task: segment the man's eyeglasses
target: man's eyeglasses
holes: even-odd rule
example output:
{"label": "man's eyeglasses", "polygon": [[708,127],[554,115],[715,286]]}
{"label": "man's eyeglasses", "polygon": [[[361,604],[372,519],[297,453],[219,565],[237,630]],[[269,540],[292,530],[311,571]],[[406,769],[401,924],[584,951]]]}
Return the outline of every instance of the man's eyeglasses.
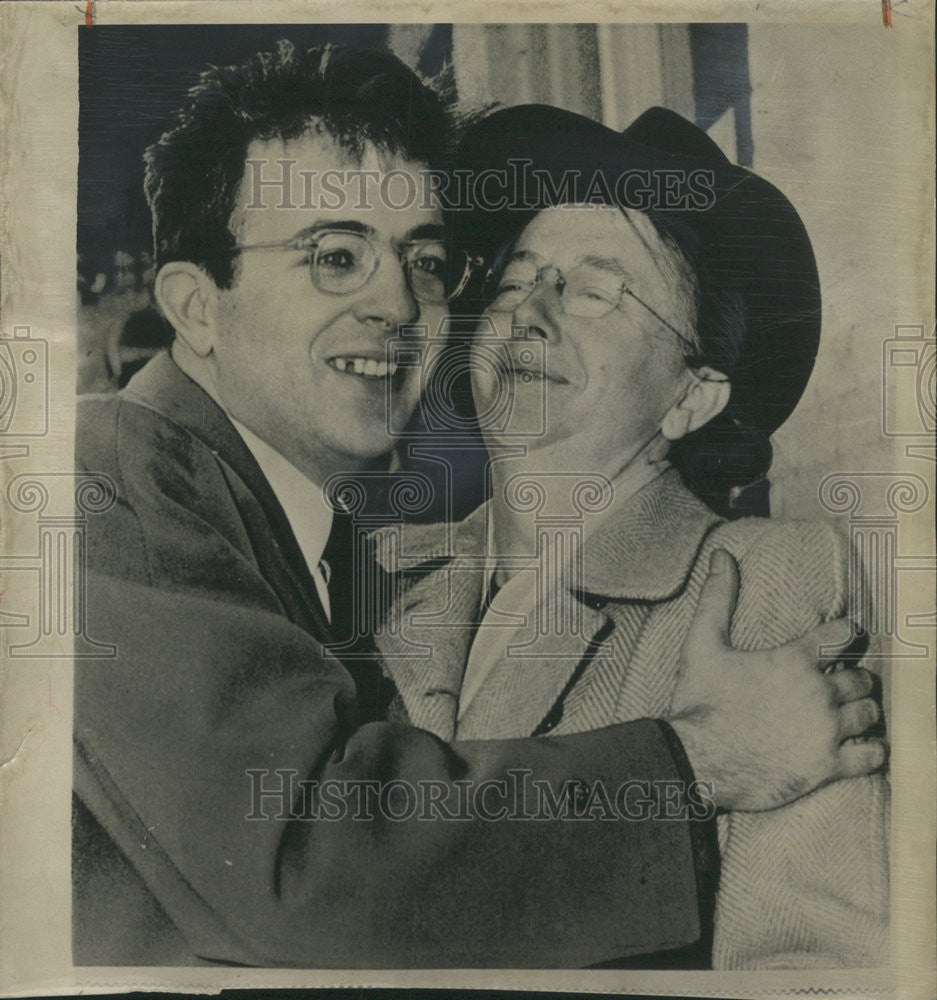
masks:
{"label": "man's eyeglasses", "polygon": [[281,249],[307,253],[310,277],[313,285],[321,292],[334,295],[347,295],[361,289],[374,274],[384,253],[388,250],[396,255],[404,269],[409,287],[417,301],[428,304],[442,305],[459,295],[480,260],[463,253],[450,261],[448,249],[442,241],[430,239],[414,240],[398,244],[380,240],[373,234],[336,228],[301,235],[282,242],[239,245],[232,249],[239,251]]}
{"label": "man's eyeglasses", "polygon": [[483,292],[489,312],[510,313],[520,306],[532,293],[535,287],[545,279],[552,282],[565,314],[582,318],[602,318],[618,308],[626,296],[637,302],[677,336],[684,345],[695,349],[694,342],[679,331],[623,283],[620,276],[610,269],[586,263],[578,265],[565,274],[536,253],[524,252],[507,259],[506,263],[490,272],[486,278]]}

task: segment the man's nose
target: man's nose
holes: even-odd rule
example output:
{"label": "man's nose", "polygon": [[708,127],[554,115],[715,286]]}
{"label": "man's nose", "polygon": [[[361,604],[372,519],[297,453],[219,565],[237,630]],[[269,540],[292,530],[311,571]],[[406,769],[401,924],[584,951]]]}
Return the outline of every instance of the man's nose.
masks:
{"label": "man's nose", "polygon": [[541,280],[533,287],[528,295],[515,309],[512,315],[512,326],[526,328],[527,336],[552,341],[558,339],[560,332],[560,319],[562,307],[559,291],[554,281]]}
{"label": "man's nose", "polygon": [[357,305],[356,314],[362,322],[375,324],[390,329],[416,322],[420,313],[420,307],[409,285],[404,263],[392,253],[383,255],[375,272],[363,289],[364,293]]}

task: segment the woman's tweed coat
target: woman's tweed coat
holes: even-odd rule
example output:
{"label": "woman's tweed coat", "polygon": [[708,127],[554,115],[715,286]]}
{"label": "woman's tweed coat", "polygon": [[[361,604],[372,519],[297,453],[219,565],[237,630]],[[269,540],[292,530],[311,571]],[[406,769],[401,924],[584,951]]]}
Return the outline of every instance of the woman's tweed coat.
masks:
{"label": "woman's tweed coat", "polygon": [[[380,536],[380,557],[388,569],[401,570],[401,596],[377,640],[411,722],[449,740],[521,737],[549,728],[551,735],[582,731],[642,717],[666,717],[679,672],[679,652],[694,613],[713,549],[726,548],[740,564],[741,588],[730,634],[734,647],[748,649],[773,647],[851,609],[847,547],[828,524],[752,519],[724,523],[687,490],[671,469],[612,511],[585,543],[582,633],[539,637],[526,659],[501,661],[490,673],[461,719],[457,719],[458,696],[473,632],[469,625],[475,618],[487,583],[483,557],[486,540],[486,506],[456,525],[413,526]],[[885,963],[887,940],[887,780],[880,774],[829,785],[786,807],[767,813],[736,813],[719,818],[722,864],[712,963],[718,968],[879,966]]]}

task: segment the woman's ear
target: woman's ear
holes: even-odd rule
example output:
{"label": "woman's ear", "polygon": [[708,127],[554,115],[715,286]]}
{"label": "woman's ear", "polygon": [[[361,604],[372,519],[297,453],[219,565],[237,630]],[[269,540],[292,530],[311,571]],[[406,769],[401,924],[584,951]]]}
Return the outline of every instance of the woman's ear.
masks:
{"label": "woman's ear", "polygon": [[690,372],[691,383],[685,394],[665,415],[661,425],[661,432],[666,439],[674,441],[703,426],[719,414],[728,403],[731,392],[731,383],[726,376],[706,366]]}
{"label": "woman's ear", "polygon": [[154,295],[163,313],[175,329],[177,336],[199,357],[207,357],[214,347],[215,327],[215,308],[217,301],[217,289],[211,277],[197,265],[187,261],[173,261],[164,265],[157,273],[154,286]]}

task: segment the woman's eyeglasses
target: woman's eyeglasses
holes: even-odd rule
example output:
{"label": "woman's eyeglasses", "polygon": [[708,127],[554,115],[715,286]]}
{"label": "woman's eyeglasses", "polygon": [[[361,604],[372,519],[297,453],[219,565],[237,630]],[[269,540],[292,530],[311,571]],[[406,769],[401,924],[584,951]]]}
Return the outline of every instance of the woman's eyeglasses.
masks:
{"label": "woman's eyeglasses", "polygon": [[684,345],[695,348],[694,342],[683,334],[625,285],[615,271],[585,262],[564,273],[536,253],[524,252],[508,258],[505,264],[490,271],[485,280],[483,291],[488,311],[498,313],[510,313],[519,307],[532,293],[537,285],[546,280],[552,283],[565,314],[585,318],[600,319],[617,309],[626,296],[637,302],[677,336]]}

